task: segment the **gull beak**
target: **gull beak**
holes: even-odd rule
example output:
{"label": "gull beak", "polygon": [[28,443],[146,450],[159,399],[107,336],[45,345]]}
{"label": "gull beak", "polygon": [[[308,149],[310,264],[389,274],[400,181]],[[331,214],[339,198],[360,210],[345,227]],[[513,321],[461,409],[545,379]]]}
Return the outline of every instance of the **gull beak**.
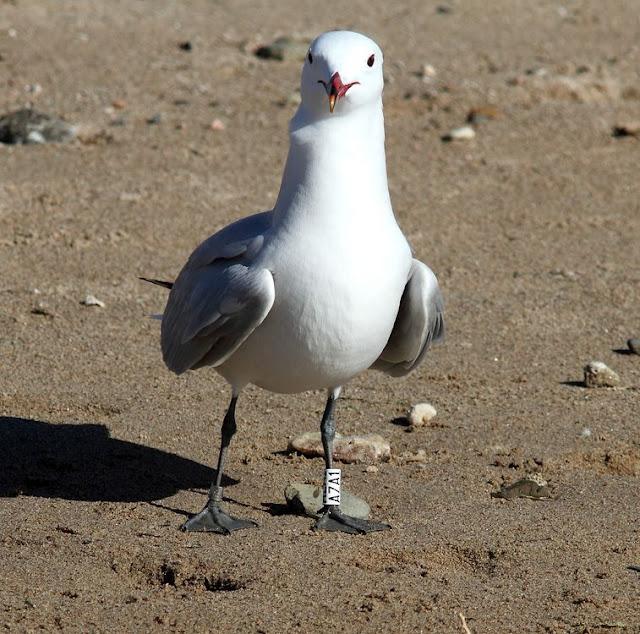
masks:
{"label": "gull beak", "polygon": [[329,107],[330,113],[333,113],[335,106],[335,105],[337,98],[337,93],[332,90],[329,95]]}
{"label": "gull beak", "polygon": [[338,72],[335,72],[332,76],[328,83],[321,80],[317,82],[323,84],[328,96],[330,113],[333,113],[337,101],[346,95],[347,91],[354,85],[360,82],[352,82],[348,84],[344,84]]}

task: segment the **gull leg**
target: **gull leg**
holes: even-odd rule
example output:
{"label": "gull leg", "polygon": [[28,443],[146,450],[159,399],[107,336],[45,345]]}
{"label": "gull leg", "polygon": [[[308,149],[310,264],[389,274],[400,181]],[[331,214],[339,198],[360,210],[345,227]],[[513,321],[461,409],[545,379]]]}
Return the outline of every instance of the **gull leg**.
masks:
{"label": "gull leg", "polygon": [[336,402],[341,389],[330,390],[328,397],[321,424],[321,435],[324,451],[325,463],[324,507],[320,517],[314,525],[314,530],[338,531],[354,534],[362,534],[390,529],[390,525],[384,523],[374,522],[349,516],[343,513],[340,508],[340,470],[333,470],[333,444],[335,436],[335,423],[333,414]]}
{"label": "gull leg", "polygon": [[231,440],[236,431],[235,410],[238,395],[234,394],[224,418],[221,433],[221,444],[215,482],[210,486],[208,502],[202,511],[188,520],[181,526],[181,530],[191,532],[211,532],[227,535],[236,530],[257,526],[256,522],[231,517],[220,506],[223,494],[223,487],[221,486],[223,470],[227,452]]}

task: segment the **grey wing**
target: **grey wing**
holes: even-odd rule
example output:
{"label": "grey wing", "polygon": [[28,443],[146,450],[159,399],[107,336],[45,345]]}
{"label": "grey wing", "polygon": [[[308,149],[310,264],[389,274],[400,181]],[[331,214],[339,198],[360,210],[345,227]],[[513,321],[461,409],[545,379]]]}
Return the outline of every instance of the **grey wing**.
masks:
{"label": "grey wing", "polygon": [[206,365],[218,366],[231,356],[267,316],[276,297],[272,272],[251,263],[264,241],[263,232],[267,230],[270,223],[269,212],[244,219],[225,228],[201,244],[194,252],[173,285],[162,317],[161,340],[163,358],[169,369],[178,374]]}
{"label": "grey wing", "polygon": [[393,330],[386,346],[378,359],[371,367],[396,377],[408,374],[420,364],[431,344],[444,339],[444,304],[435,275],[426,265],[413,258],[410,275],[402,296]]}

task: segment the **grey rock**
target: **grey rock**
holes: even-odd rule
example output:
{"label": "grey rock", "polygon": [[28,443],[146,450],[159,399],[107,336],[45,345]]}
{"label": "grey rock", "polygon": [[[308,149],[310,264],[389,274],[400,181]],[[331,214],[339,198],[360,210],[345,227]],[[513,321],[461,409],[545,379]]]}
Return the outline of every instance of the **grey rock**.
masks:
{"label": "grey rock", "polygon": [[[336,433],[333,450],[333,459],[345,463],[372,463],[389,460],[391,456],[390,443],[378,434],[370,434],[359,436],[343,436]],[[288,450],[297,452],[309,457],[324,456],[324,450],[322,445],[320,432],[306,432],[294,438],[289,442]]]}
{"label": "grey rock", "polygon": [[74,126],[59,118],[27,108],[5,114],[0,119],[0,143],[9,144],[37,144],[49,142],[67,142],[75,137],[76,131]]}
{"label": "grey rock", "polygon": [[640,355],[640,339],[638,338],[632,338],[627,341],[627,343],[628,347],[631,352],[635,354]]}
{"label": "grey rock", "polygon": [[589,388],[608,387],[614,387],[620,385],[620,378],[616,372],[615,372],[605,364],[599,361],[592,361],[584,367],[584,385]]}
{"label": "grey rock", "polygon": [[510,499],[514,499],[519,497],[523,498],[538,499],[549,499],[551,496],[547,483],[542,477],[537,474],[531,474],[510,485],[502,487],[499,491],[491,493],[491,497],[495,498]]}
{"label": "grey rock", "polygon": [[[307,515],[311,517],[318,517],[323,505],[322,487],[309,484],[299,483],[290,483],[285,490],[285,498],[288,506],[293,512]],[[340,507],[343,512],[350,516],[365,519],[369,517],[370,509],[369,505],[363,500],[342,489],[341,494],[341,503]]]}

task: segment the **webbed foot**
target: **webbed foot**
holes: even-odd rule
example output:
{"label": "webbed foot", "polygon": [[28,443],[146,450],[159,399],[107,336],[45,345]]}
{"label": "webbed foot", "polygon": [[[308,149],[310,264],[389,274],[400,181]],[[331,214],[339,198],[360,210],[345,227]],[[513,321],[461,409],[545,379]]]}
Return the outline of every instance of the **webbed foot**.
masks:
{"label": "webbed foot", "polygon": [[246,528],[256,527],[257,523],[253,521],[232,517],[221,508],[218,501],[210,499],[202,511],[188,520],[181,526],[181,530],[187,532],[209,532],[228,535],[234,531]]}
{"label": "webbed foot", "polygon": [[346,515],[340,510],[339,506],[326,506],[323,510],[322,514],[313,527],[314,530],[337,531],[353,534],[362,534],[391,529],[391,526],[385,523],[371,521]]}

